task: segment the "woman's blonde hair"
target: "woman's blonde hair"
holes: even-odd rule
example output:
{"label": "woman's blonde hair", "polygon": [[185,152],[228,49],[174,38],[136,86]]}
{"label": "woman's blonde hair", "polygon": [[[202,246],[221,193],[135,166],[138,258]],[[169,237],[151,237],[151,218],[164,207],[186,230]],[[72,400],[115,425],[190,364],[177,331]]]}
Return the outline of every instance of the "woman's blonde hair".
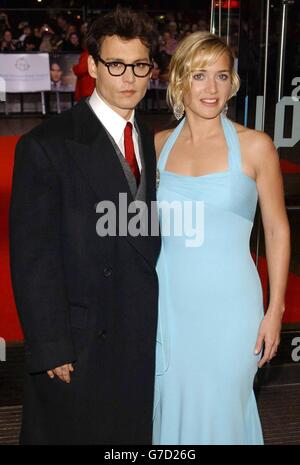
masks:
{"label": "woman's blonde hair", "polygon": [[240,85],[240,80],[238,75],[234,68],[234,55],[230,48],[220,37],[205,31],[199,31],[189,35],[180,42],[170,62],[169,77],[169,83],[167,91],[167,101],[172,110],[175,105],[183,106],[183,94],[190,90],[192,81],[192,73],[196,70],[212,64],[224,53],[228,56],[231,76],[231,93],[228,100],[238,92]]}

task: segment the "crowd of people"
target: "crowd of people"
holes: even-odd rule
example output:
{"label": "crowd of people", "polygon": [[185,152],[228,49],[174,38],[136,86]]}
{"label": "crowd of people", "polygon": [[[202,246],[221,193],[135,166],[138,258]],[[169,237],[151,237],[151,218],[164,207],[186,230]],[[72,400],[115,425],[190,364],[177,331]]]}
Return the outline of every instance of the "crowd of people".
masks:
{"label": "crowd of people", "polygon": [[[9,16],[3,10],[0,14],[0,53],[7,53],[20,51],[29,52],[39,52],[57,53],[61,52],[76,53],[82,53],[85,49],[85,38],[91,18],[87,21],[79,20],[76,15],[68,15],[61,13],[53,17],[49,17],[46,23],[36,21],[35,23],[28,20],[23,20],[14,26]],[[187,16],[180,12],[174,13],[167,12],[166,14],[155,16],[155,22],[157,31],[157,35],[154,39],[156,43],[154,58],[154,66],[152,84],[155,88],[158,86],[162,88],[167,86],[168,74],[168,68],[171,58],[175,51],[178,43],[180,40],[193,32],[203,30],[208,30],[209,27],[207,14],[199,12],[197,17],[191,15]]]}
{"label": "crowd of people", "polygon": [[29,52],[33,51],[48,52],[81,52],[83,48],[83,44],[82,40],[86,34],[88,23],[86,22],[79,23],[74,20],[62,14],[54,18],[49,18],[48,23],[41,24],[37,23],[33,24],[29,21],[25,20],[21,21],[16,27],[12,27],[10,19],[5,12],[0,12],[0,52],[9,52],[24,51]]}

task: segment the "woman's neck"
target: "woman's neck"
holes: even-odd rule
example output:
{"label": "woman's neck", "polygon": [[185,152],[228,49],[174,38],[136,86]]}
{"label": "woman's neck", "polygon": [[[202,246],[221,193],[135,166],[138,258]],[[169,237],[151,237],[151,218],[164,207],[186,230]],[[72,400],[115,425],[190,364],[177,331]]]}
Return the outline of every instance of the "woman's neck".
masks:
{"label": "woman's neck", "polygon": [[201,117],[192,113],[188,113],[186,116],[186,119],[184,127],[182,131],[182,135],[194,145],[198,144],[205,139],[209,139],[218,135],[222,129],[221,113],[213,118],[207,118]]}

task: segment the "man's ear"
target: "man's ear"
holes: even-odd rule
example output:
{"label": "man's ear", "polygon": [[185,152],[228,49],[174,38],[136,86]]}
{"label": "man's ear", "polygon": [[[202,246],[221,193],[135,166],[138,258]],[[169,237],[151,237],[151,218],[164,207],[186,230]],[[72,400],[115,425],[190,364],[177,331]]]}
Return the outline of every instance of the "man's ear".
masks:
{"label": "man's ear", "polygon": [[88,57],[88,71],[91,77],[95,78],[96,80],[97,76],[97,65],[96,65],[94,60],[92,56],[90,54]]}

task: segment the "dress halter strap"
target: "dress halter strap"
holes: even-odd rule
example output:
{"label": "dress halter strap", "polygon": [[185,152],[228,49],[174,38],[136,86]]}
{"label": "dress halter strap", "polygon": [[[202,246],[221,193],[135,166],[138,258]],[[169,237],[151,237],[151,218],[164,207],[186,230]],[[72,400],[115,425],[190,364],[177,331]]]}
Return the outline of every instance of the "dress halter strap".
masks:
{"label": "dress halter strap", "polygon": [[221,119],[223,127],[225,137],[227,142],[228,150],[228,165],[229,171],[240,172],[242,171],[241,156],[241,152],[239,140],[236,129],[232,121],[230,121],[226,116],[221,116]]}
{"label": "dress halter strap", "polygon": [[[233,123],[226,117],[222,115],[221,118],[222,125],[228,149],[228,171],[235,172],[242,172],[241,156],[241,152],[239,140],[236,129]],[[158,162],[157,166],[159,170],[164,171],[168,157],[168,156],[180,133],[185,123],[186,118],[183,119],[176,127],[166,141],[162,149]]]}
{"label": "dress halter strap", "polygon": [[175,128],[171,134],[167,139],[163,147],[158,161],[158,165],[157,166],[159,170],[164,170],[168,157],[169,154],[185,122],[185,118],[183,118],[183,119]]}

